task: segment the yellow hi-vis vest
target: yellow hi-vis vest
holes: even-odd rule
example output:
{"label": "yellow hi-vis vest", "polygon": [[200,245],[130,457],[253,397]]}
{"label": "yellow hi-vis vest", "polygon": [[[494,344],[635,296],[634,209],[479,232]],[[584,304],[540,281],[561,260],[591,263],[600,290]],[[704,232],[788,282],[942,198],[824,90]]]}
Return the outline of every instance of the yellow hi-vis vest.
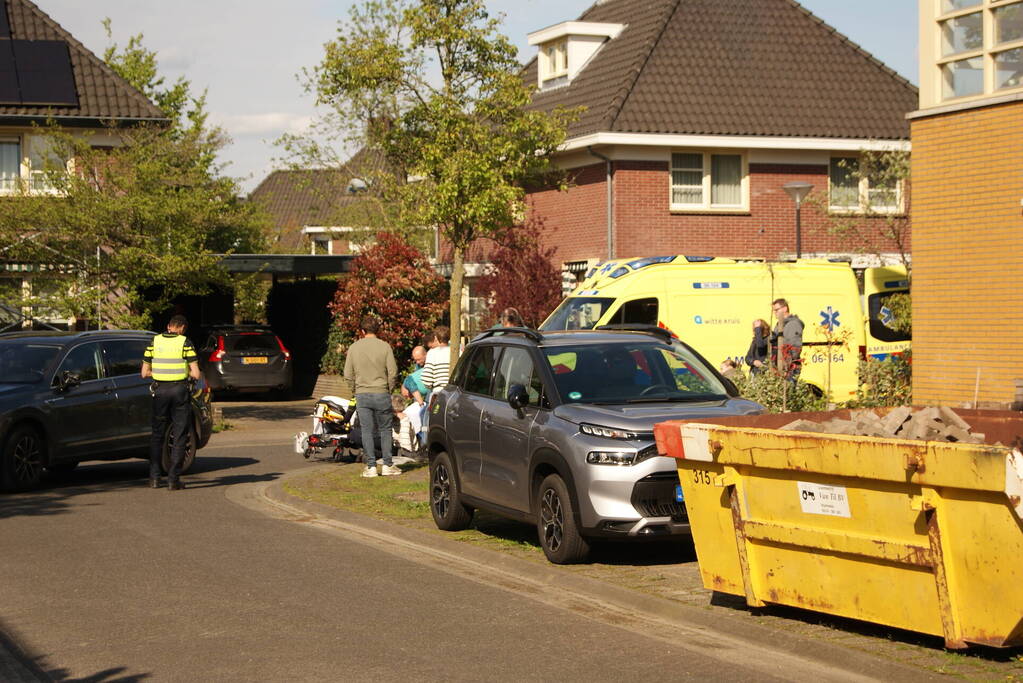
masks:
{"label": "yellow hi-vis vest", "polygon": [[183,335],[176,335],[172,337],[167,337],[161,334],[154,337],[153,341],[152,374],[154,380],[161,381],[180,381],[188,378],[188,364],[184,357],[184,348],[187,338]]}

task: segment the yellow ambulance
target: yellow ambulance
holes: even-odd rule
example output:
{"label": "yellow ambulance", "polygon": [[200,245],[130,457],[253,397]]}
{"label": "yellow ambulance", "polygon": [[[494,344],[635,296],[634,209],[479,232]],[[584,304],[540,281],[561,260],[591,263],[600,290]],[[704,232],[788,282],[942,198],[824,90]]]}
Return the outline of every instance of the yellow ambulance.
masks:
{"label": "yellow ambulance", "polygon": [[[848,263],[807,260],[775,263],[705,257],[665,256],[611,261],[598,265],[543,323],[541,329],[587,329],[606,324],[633,323],[657,325],[672,331],[717,366],[728,358],[742,365],[752,338],[754,320],[761,319],[773,327],[772,302],[779,297],[787,300],[791,312],[804,322],[801,378],[817,391],[840,403],[856,396],[858,361],[867,351],[867,333],[857,277]],[[871,297],[881,312],[885,292],[896,291],[896,286],[886,288],[895,278],[895,273],[872,281]],[[883,335],[875,341],[890,354],[893,349]]]}
{"label": "yellow ambulance", "polygon": [[888,359],[891,355],[904,353],[911,348],[911,333],[897,329],[894,311],[888,306],[892,294],[909,291],[909,280],[905,266],[887,266],[867,269],[864,273],[863,288],[863,305],[866,316],[867,356],[879,360]]}

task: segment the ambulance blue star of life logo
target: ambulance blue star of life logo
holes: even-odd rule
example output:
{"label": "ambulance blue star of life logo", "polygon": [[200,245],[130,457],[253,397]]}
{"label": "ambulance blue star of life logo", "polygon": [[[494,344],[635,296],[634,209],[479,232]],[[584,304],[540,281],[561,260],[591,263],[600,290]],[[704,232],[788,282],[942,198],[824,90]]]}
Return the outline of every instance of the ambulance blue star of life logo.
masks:
{"label": "ambulance blue star of life logo", "polygon": [[694,322],[699,325],[703,323],[703,319],[702,316],[698,315],[694,317]]}
{"label": "ambulance blue star of life logo", "polygon": [[821,326],[825,327],[830,331],[841,325],[840,321],[838,320],[840,313],[839,311],[835,310],[829,305],[826,310],[818,312],[822,319]]}
{"label": "ambulance blue star of life logo", "polygon": [[894,319],[891,309],[886,306],[882,306],[880,310],[880,319],[883,324],[887,326],[890,326]]}

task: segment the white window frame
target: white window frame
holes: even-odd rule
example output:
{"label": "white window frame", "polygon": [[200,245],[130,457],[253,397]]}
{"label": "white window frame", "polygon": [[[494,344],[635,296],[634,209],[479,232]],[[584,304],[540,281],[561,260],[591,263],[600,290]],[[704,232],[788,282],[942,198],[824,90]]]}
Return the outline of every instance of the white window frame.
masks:
{"label": "white window frame", "polygon": [[542,45],[539,52],[540,60],[541,80],[544,81],[567,76],[568,72],[568,41],[566,37]]}
{"label": "white window frame", "polygon": [[[750,209],[749,192],[749,171],[748,154],[744,151],[732,149],[672,149],[669,154],[668,190],[670,212],[732,213],[748,213]],[[740,196],[741,200],[739,204],[712,204],[712,157],[717,155],[739,156],[741,165]],[[698,204],[675,203],[673,199],[674,193],[673,170],[695,170],[674,167],[674,154],[699,154],[702,159],[702,201]]]}
{"label": "white window frame", "polygon": [[870,194],[871,190],[868,176],[861,169],[857,190],[857,202],[856,206],[838,205],[832,204],[832,170],[841,159],[847,159],[862,160],[856,155],[833,155],[829,158],[827,195],[830,214],[878,214],[897,215],[904,214],[904,202],[903,181],[898,181],[895,190],[895,205],[877,206],[870,205]]}
{"label": "white window frame", "polygon": [[[1023,81],[1013,86],[999,87],[996,81],[997,75],[995,66],[998,55],[1011,50],[1023,49],[1023,36],[1016,40],[995,44],[995,11],[1005,7],[1020,5],[1023,10],[1023,0],[979,0],[976,5],[942,13],[943,0],[933,0],[937,5],[935,30],[937,37],[936,45],[937,95],[939,102],[948,102],[1023,90]],[[946,22],[976,13],[981,14],[982,36],[981,48],[943,55],[943,28]],[[945,96],[945,69],[952,63],[979,58],[982,62],[982,87],[980,92]]]}
{"label": "white window frame", "polygon": [[20,184],[25,178],[25,145],[22,136],[16,135],[5,134],[0,136],[0,142],[9,143],[16,143],[18,146],[18,174],[14,181],[14,185],[10,187],[6,187],[0,183],[0,195],[11,195],[19,193],[20,189]]}

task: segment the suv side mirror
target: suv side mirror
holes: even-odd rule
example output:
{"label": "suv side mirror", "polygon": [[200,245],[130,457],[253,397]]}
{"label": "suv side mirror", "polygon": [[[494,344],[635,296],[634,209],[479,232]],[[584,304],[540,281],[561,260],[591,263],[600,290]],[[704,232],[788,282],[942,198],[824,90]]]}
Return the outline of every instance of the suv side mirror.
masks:
{"label": "suv side mirror", "polygon": [[529,396],[525,387],[520,384],[512,384],[508,390],[507,399],[510,406],[516,410],[521,410],[529,404]]}
{"label": "suv side mirror", "polygon": [[721,377],[721,381],[725,388],[727,393],[731,397],[739,397],[740,393],[735,383],[730,379],[726,377]]}
{"label": "suv side mirror", "polygon": [[68,370],[64,370],[58,378],[58,384],[57,388],[61,391],[66,391],[80,384],[81,382],[80,376]]}

